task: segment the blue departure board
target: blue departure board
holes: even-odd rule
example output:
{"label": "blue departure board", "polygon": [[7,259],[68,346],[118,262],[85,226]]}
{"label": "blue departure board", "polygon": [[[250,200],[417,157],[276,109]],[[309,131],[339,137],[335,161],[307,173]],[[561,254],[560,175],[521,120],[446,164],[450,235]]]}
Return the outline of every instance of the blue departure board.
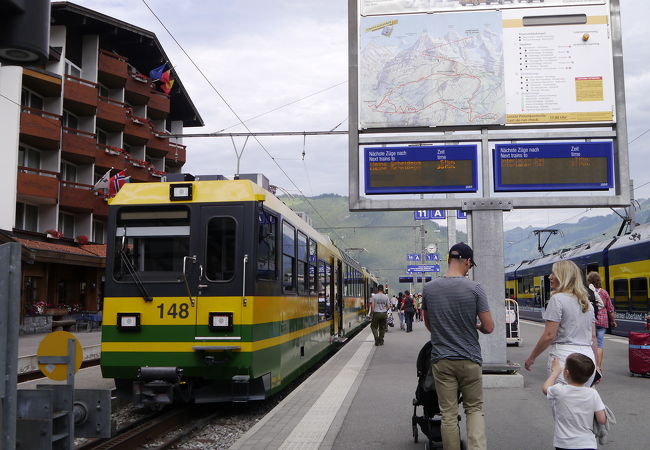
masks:
{"label": "blue departure board", "polygon": [[494,154],[495,191],[502,192],[593,190],[607,190],[614,187],[613,142],[558,142],[552,143],[496,144]]}
{"label": "blue departure board", "polygon": [[460,192],[474,192],[478,191],[477,158],[477,144],[469,145],[378,147],[364,147],[365,189],[365,194],[447,193]]}

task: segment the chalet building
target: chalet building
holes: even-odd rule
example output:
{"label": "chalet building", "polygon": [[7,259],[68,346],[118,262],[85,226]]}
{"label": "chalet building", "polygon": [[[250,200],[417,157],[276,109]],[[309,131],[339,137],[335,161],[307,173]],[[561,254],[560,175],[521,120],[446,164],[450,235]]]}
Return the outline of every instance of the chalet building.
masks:
{"label": "chalet building", "polygon": [[186,161],[186,149],[181,140],[167,136],[182,133],[185,127],[203,126],[203,121],[178,76],[172,71],[168,74],[174,81],[168,96],[161,88],[160,82],[149,78],[150,71],[166,63],[166,70],[171,68],[171,64],[154,33],[69,2],[53,2],[51,8],[50,51],[48,63],[38,67],[0,66],[0,191],[0,242],[20,242],[23,246],[23,291],[21,301],[25,312],[38,301],[57,306],[76,307],[94,312],[101,308],[101,289],[105,264],[106,225],[108,206],[105,192],[93,190],[94,184],[112,168],[112,175],[124,169],[131,182],[156,182],[167,173],[179,173]]}

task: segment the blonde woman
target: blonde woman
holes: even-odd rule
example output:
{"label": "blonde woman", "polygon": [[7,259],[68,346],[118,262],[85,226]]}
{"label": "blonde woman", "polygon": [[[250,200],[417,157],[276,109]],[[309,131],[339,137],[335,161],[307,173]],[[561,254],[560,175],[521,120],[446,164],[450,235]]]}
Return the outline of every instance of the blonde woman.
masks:
{"label": "blonde woman", "polygon": [[[593,307],[589,301],[588,293],[583,282],[581,272],[577,265],[571,261],[561,261],[554,264],[549,279],[552,292],[552,296],[544,313],[545,327],[544,331],[525,363],[526,369],[530,371],[537,357],[550,347],[547,368],[550,374],[553,357],[557,358],[563,368],[566,357],[572,353],[580,353],[589,357],[595,364],[596,344],[595,317]],[[585,385],[590,386],[594,380],[595,371]],[[557,381],[566,385],[564,378],[561,373]],[[596,371],[600,372],[600,368],[596,367]]]}

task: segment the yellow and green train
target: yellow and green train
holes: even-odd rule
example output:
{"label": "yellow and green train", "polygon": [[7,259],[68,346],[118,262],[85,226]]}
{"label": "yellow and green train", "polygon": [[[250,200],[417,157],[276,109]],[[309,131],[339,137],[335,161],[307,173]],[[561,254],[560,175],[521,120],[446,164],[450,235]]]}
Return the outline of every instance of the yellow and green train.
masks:
{"label": "yellow and green train", "polygon": [[112,201],[109,208],[107,262],[103,311],[101,369],[104,377],[114,378],[119,392],[133,394],[136,406],[151,406],[179,401],[199,403],[262,400],[281,389],[329,352],[334,345],[364,325],[370,296],[378,284],[374,277],[266,189],[249,180],[199,179],[188,181],[179,177],[179,181],[126,184]]}
{"label": "yellow and green train", "polygon": [[572,260],[586,273],[593,271],[599,272],[604,287],[609,293],[615,308],[618,327],[609,331],[614,334],[627,336],[628,332],[646,330],[646,316],[650,311],[650,224],[645,224],[635,228],[631,234],[587,243],[571,248],[560,250],[552,254],[536,259],[523,261],[517,265],[507,267],[505,271],[505,296],[518,301],[520,317],[527,319],[541,321],[543,312],[551,296],[549,277],[553,263],[560,260]]}

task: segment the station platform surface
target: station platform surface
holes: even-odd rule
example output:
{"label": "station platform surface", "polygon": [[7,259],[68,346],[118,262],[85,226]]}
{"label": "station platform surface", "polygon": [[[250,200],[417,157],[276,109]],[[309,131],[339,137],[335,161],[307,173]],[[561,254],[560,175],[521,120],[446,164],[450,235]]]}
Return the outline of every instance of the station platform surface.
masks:
{"label": "station platform surface", "polygon": [[[37,334],[23,335],[19,336],[18,354],[19,358],[36,354],[40,343],[48,334]],[[88,332],[82,331],[71,333],[76,336],[83,348],[98,346],[101,344],[101,330]]]}
{"label": "station platform surface", "polygon": [[[413,412],[412,401],[417,383],[415,359],[429,336],[422,322],[415,322],[413,333],[405,333],[395,326],[386,334],[384,346],[376,347],[369,327],[364,329],[235,443],[233,449],[413,449],[424,448],[425,437],[419,429],[419,443],[414,443],[411,424]],[[489,449],[553,449],[553,418],[541,388],[546,375],[546,351],[537,360],[532,372],[522,371],[524,385],[517,388],[484,388],[484,408]],[[598,389],[604,402],[616,413],[618,421],[609,438],[611,442],[598,448],[623,449],[649,448],[646,430],[649,417],[647,406],[650,402],[650,379],[630,377],[627,367],[627,338],[607,336],[605,346],[604,378]],[[522,364],[542,333],[543,324],[522,322],[523,341],[521,347],[508,347],[508,360]],[[460,423],[461,435],[466,441],[464,415]],[[418,415],[423,413],[419,406]]]}

